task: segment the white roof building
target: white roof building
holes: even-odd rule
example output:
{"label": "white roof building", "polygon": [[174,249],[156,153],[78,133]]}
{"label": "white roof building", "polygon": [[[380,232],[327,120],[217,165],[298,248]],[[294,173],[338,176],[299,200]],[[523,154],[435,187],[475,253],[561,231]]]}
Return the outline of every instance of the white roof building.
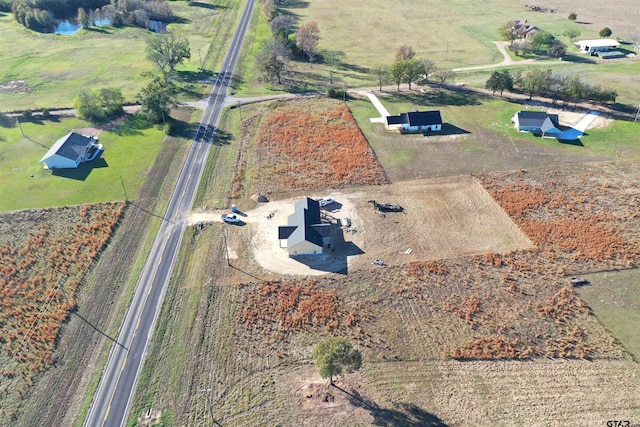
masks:
{"label": "white roof building", "polygon": [[615,49],[620,47],[620,43],[616,40],[612,39],[595,39],[591,40],[581,40],[574,43],[582,51],[590,53],[602,51],[607,51],[610,49]]}

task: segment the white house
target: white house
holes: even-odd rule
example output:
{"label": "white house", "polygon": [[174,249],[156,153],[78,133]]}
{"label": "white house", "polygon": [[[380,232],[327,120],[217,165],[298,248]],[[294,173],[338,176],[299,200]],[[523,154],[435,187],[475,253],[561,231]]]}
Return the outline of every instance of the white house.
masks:
{"label": "white house", "polygon": [[92,160],[98,155],[103,148],[93,136],[85,136],[72,132],[57,141],[48,151],[40,161],[46,169],[55,170],[53,169],[77,168],[80,163]]}
{"label": "white house", "polygon": [[278,237],[280,241],[280,246],[287,249],[289,256],[308,255],[322,255],[324,247],[330,245],[330,224],[322,223],[320,216],[320,209],[319,202],[310,198],[306,197],[295,202],[295,209],[293,214],[288,216],[287,226],[280,226],[278,230]]}
{"label": "white house", "polygon": [[549,114],[545,112],[533,111],[518,111],[511,120],[515,125],[516,129],[521,132],[528,132],[548,138],[557,138],[562,134],[562,130],[559,127],[558,114]]}
{"label": "white house", "polygon": [[418,111],[403,113],[397,116],[389,116],[385,117],[385,122],[388,130],[393,131],[392,130],[409,133],[413,132],[436,131],[441,131],[443,123],[440,111],[435,110],[433,111]]}
{"label": "white house", "polygon": [[592,40],[581,40],[574,43],[581,51],[589,53],[591,55],[593,55],[597,52],[606,52],[612,49],[620,48],[620,44],[618,41],[611,39],[594,39]]}

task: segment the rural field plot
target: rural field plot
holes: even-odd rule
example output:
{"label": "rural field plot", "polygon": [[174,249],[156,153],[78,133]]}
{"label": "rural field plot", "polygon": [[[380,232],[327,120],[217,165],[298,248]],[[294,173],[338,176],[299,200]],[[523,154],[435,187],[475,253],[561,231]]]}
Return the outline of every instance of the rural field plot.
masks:
{"label": "rural field plot", "polygon": [[248,197],[255,193],[267,194],[318,188],[336,188],[360,184],[370,185],[388,183],[387,177],[348,108],[342,102],[326,99],[281,101],[258,106],[244,124],[245,131],[236,163],[235,176],[231,192],[231,198]]}
{"label": "rural field plot", "polygon": [[640,176],[636,164],[617,162],[579,165],[535,170],[498,173],[478,176],[488,191],[535,244],[541,254],[539,262],[555,265],[564,274],[571,274],[623,268],[637,268],[640,264]]}
{"label": "rural field plot", "polygon": [[[492,252],[506,252],[531,246],[531,242],[527,238],[474,178],[467,176],[453,178],[400,182],[385,186],[367,188],[354,202],[362,219],[361,230],[363,237],[363,249],[369,257],[379,258],[390,264],[404,263],[409,261],[453,258],[464,255]],[[374,199],[378,202],[398,204],[404,208],[403,213],[378,213],[369,201]],[[406,253],[409,248],[411,253]]]}
{"label": "rural field plot", "polygon": [[49,368],[56,361],[52,358],[62,325],[68,318],[70,311],[76,309],[76,292],[93,261],[105,247],[124,210],[124,203],[105,203],[74,207],[2,213],[0,217],[0,291],[2,295],[2,310],[0,314],[0,323],[2,327],[0,359],[2,370],[0,374],[1,391],[0,396],[0,423],[4,424],[16,419],[23,399],[28,394],[37,374]]}

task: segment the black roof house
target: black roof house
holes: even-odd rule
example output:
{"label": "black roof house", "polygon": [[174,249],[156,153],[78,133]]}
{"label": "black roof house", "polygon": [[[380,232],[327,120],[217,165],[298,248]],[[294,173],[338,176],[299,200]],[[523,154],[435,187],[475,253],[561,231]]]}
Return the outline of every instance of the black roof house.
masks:
{"label": "black roof house", "polygon": [[[319,249],[321,253],[324,242],[324,238],[330,237],[330,224],[322,224],[320,216],[320,209],[319,202],[308,197],[305,197],[295,203],[294,213],[288,216],[287,226],[279,226],[278,231],[278,237],[281,241],[286,239],[286,246],[291,255],[298,255],[310,253],[304,249],[314,248],[313,245],[319,248],[314,249],[314,253]],[[303,245],[305,242],[311,243],[312,245]]]}
{"label": "black roof house", "polygon": [[399,125],[403,127],[404,124],[410,128],[420,128],[440,125],[440,127],[443,123],[440,111],[436,110],[430,111],[417,111],[402,113],[396,116],[389,116],[385,117],[387,128],[391,125]]}

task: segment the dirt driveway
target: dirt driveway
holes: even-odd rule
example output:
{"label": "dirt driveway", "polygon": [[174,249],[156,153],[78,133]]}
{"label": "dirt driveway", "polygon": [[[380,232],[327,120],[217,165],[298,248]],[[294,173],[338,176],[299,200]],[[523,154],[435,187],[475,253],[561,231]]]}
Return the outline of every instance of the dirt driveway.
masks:
{"label": "dirt driveway", "polygon": [[[278,233],[278,226],[287,225],[287,217],[294,212],[294,203],[299,198],[292,198],[273,201],[259,205],[256,209],[238,213],[244,223],[252,237],[251,245],[255,260],[267,271],[283,274],[306,275],[320,275],[336,272],[346,272],[353,257],[357,255],[359,251],[353,249],[361,239],[359,235],[347,233],[342,237],[347,241],[339,245],[334,245],[334,250],[325,249],[324,255],[290,258],[287,251],[279,246]],[[316,198],[330,196],[335,198],[336,202],[322,211],[325,221],[334,223],[345,218],[350,218],[352,225],[351,229],[357,229],[361,224],[355,208],[351,200],[359,194],[346,194],[339,192],[318,194],[310,194],[309,197]],[[190,225],[198,223],[222,223],[222,215],[229,210],[215,210],[213,211],[194,211],[187,221]],[[235,225],[225,225],[231,228]],[[233,248],[228,248],[233,252]]]}
{"label": "dirt driveway", "polygon": [[[245,223],[255,259],[265,270],[281,274],[320,275],[335,272],[345,273],[349,270],[383,268],[372,264],[372,260],[379,259],[387,265],[397,265],[409,262],[450,258],[471,254],[508,251],[531,246],[531,242],[518,228],[475,178],[467,176],[401,182],[389,185],[364,187],[340,192],[308,195],[312,197],[333,196],[337,202],[323,210],[323,220],[337,225],[331,249],[325,249],[323,255],[290,258],[286,250],[279,247],[278,225],[286,225],[288,216],[293,212],[295,199],[278,200],[266,203],[253,210],[240,214]],[[188,222],[222,222],[221,216],[225,211],[207,211],[193,213]],[[368,202],[373,199],[383,203],[398,203],[406,209],[403,213],[380,213]],[[341,231],[339,225],[345,218],[350,218],[351,226],[346,232]]]}

